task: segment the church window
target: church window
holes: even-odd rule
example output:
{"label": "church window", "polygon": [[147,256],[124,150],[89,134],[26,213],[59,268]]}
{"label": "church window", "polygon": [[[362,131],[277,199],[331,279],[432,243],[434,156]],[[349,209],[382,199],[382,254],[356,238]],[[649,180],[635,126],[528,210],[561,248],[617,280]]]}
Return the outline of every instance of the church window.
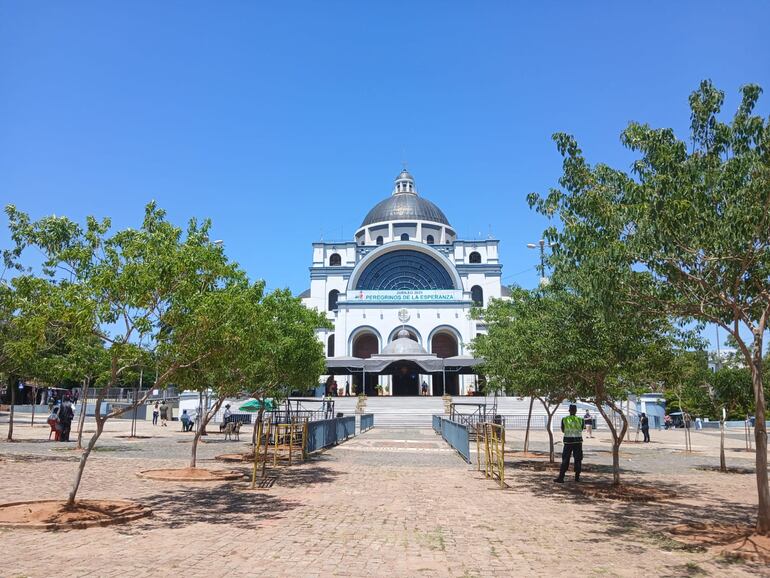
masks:
{"label": "church window", "polygon": [[432,235],[428,235],[426,238],[426,243],[429,244],[434,244],[434,238]]}
{"label": "church window", "polygon": [[471,298],[474,305],[479,306],[483,306],[483,290],[480,286],[476,285],[471,288]]}
{"label": "church window", "polygon": [[469,254],[469,263],[481,263],[481,255],[477,252],[475,251]]}
{"label": "church window", "polygon": [[330,291],[328,297],[328,311],[336,311],[338,307],[337,308],[337,303],[339,294],[339,290],[333,289],[335,290]]}
{"label": "church window", "polygon": [[356,290],[402,290],[451,289],[455,288],[453,280],[447,269],[438,261],[434,258],[421,252],[410,250],[400,250],[390,252],[375,259],[363,270],[356,284]]}
{"label": "church window", "polygon": [[330,256],[329,263],[330,266],[340,266],[341,264],[341,256],[337,253],[335,253]]}
{"label": "church window", "polygon": [[333,334],[328,337],[327,344],[327,357],[334,357],[335,353],[335,349],[334,348],[335,344],[334,339],[334,334]]}
{"label": "church window", "polygon": [[407,233],[403,233],[400,238],[403,241],[407,241],[409,240],[409,236]]}
{"label": "church window", "polygon": [[376,239],[376,244],[378,245],[382,245],[384,240],[382,236],[378,236]]}

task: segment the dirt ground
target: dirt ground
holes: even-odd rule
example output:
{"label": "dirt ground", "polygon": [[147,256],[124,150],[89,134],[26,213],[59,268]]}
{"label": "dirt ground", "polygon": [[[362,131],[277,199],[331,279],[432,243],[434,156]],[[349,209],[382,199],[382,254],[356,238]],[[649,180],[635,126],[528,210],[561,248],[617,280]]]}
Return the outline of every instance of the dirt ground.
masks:
{"label": "dirt ground", "polygon": [[[693,433],[693,454],[683,453],[682,430],[652,432],[652,444],[624,444],[621,460],[624,483],[655,489],[663,498],[651,502],[607,500],[578,491],[570,475],[564,485],[553,484],[554,470],[546,465],[547,435],[536,431],[529,449],[535,456],[509,455],[506,460],[507,488],[502,489],[464,461],[429,429],[374,429],[297,466],[270,470],[257,491],[248,491],[249,479],[221,482],[172,482],[137,477],[140,470],[187,467],[192,434],[139,423],[140,440],[126,438],[130,423],[112,421],[86,468],[80,497],[92,499],[132,499],[152,509],[154,515],[122,525],[65,531],[5,529],[0,534],[6,555],[0,576],[50,576],[54,566],[58,576],[222,576],[243,575],[282,576],[547,576],[770,576],[767,566],[722,556],[718,544],[672,533],[674,527],[698,528],[697,524],[752,525],[757,500],[752,453],[741,450],[745,443],[738,433],[728,435],[728,462],[738,473],[722,474],[712,469],[718,462],[718,433]],[[0,442],[0,491],[6,501],[65,498],[80,455],[70,444],[47,442],[48,426],[15,425],[17,443]],[[599,431],[594,439],[585,440],[584,481],[601,485],[611,479],[609,434]],[[249,476],[250,464],[215,462],[216,455],[249,451],[247,442],[226,441],[212,433],[199,450],[200,467],[236,469]],[[523,432],[508,432],[508,450],[521,452]],[[7,424],[1,423],[0,432],[4,438]]]}

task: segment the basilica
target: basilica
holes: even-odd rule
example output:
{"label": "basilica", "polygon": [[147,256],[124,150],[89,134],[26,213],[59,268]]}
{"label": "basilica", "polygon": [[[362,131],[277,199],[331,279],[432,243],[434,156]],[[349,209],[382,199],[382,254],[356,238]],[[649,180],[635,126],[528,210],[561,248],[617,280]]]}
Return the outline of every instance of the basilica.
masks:
{"label": "basilica", "polygon": [[336,382],[341,390],[347,384],[351,394],[364,392],[368,395],[468,395],[477,391],[483,378],[474,371],[481,361],[472,356],[469,345],[474,336],[486,330],[482,322],[470,318],[473,305],[485,306],[490,299],[507,297],[507,293],[502,284],[497,240],[460,240],[442,209],[419,194],[412,175],[404,169],[396,179],[392,193],[367,213],[352,240],[344,242],[314,242],[309,289],[301,295],[304,305],[326,312],[334,328],[318,330],[326,349],[327,369],[326,384]]}

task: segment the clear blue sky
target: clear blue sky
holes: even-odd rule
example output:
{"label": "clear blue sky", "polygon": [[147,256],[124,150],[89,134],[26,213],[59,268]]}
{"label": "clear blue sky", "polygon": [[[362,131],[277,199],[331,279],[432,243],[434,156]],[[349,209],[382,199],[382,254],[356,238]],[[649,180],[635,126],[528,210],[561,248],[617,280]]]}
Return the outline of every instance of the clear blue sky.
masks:
{"label": "clear blue sky", "polygon": [[[146,202],[155,198],[177,223],[192,216],[213,218],[216,236],[251,275],[299,292],[306,288],[313,240],[350,238],[370,207],[387,195],[405,157],[422,194],[442,207],[461,237],[492,234],[500,239],[505,282],[534,286],[537,254],[524,246],[538,239],[546,223],[527,208],[525,194],[554,186],[560,174],[560,159],[549,137],[555,130],[575,133],[589,158],[627,167],[630,159],[619,143],[618,134],[630,119],[673,127],[686,136],[688,124],[687,95],[706,77],[728,92],[726,110],[733,110],[740,85],[754,81],[770,92],[769,3],[761,2],[575,2],[325,1],[321,2],[181,1],[81,2],[0,0],[0,204],[13,203],[37,217],[56,212],[81,220],[88,214],[112,217],[116,226],[136,226]],[[770,94],[765,94],[759,109],[767,115]],[[0,244],[9,242],[3,221]]]}

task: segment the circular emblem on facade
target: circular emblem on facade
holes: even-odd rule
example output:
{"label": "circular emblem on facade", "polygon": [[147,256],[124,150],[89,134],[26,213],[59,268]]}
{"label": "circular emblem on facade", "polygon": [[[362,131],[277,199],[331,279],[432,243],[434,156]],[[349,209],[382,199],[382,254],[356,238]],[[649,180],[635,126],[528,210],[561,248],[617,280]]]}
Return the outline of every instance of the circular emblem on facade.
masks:
{"label": "circular emblem on facade", "polygon": [[398,318],[402,323],[406,323],[410,319],[410,315],[407,309],[400,309],[398,313]]}

